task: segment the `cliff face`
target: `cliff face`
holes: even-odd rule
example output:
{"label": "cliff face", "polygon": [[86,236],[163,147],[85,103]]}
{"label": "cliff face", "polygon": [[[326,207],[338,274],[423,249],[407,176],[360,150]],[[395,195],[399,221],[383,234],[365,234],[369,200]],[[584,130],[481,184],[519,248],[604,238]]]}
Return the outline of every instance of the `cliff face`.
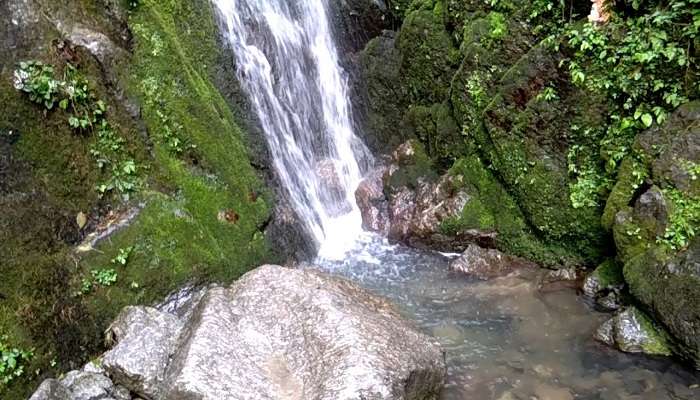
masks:
{"label": "cliff face", "polygon": [[[225,51],[217,42],[217,27],[212,6],[208,1],[18,1],[0,3],[0,96],[3,106],[0,121],[0,276],[0,343],[34,351],[22,361],[25,373],[15,378],[3,398],[22,398],[36,368],[43,374],[49,364],[65,370],[100,348],[104,326],[125,305],[153,301],[188,281],[231,280],[265,260],[273,258],[263,231],[269,220],[273,202],[262,173],[251,165],[252,140],[242,128],[248,122],[237,117],[229,102],[234,92],[216,88],[217,74],[228,68]],[[40,92],[52,101],[31,101]]]}
{"label": "cliff face", "polygon": [[[634,302],[675,336],[677,353],[698,363],[697,342],[700,286],[696,269],[694,230],[686,227],[699,222],[697,185],[698,139],[697,93],[687,79],[697,72],[697,63],[689,62],[689,74],[672,75],[673,84],[686,87],[684,105],[668,101],[657,103],[667,110],[655,124],[653,115],[639,111],[633,116],[619,103],[619,98],[649,96],[643,101],[654,102],[656,94],[637,90],[636,80],[655,79],[645,63],[639,65],[640,76],[609,70],[598,86],[596,60],[574,65],[592,46],[608,50],[595,55],[602,60],[610,54],[619,18],[599,30],[582,26],[591,5],[587,2],[573,2],[569,35],[556,36],[568,22],[543,19],[537,2],[492,2],[437,0],[392,1],[391,10],[401,22],[400,27],[372,39],[357,57],[361,72],[355,80],[355,108],[365,115],[361,131],[375,152],[389,153],[406,140],[417,139],[423,146],[437,172],[457,176],[470,197],[460,217],[443,221],[443,233],[457,236],[476,229],[496,232],[495,247],[553,268],[577,266],[615,265],[617,277],[623,273]],[[657,69],[679,70],[671,60],[655,64]],[[667,293],[683,293],[683,305],[671,300]],[[643,18],[623,10],[617,10],[617,17]],[[610,86],[621,85],[618,94],[605,92]]]}

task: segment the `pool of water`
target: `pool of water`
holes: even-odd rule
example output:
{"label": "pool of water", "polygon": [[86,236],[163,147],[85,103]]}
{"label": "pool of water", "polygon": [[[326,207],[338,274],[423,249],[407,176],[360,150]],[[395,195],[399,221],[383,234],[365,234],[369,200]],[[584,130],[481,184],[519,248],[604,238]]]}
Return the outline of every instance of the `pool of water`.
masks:
{"label": "pool of water", "polygon": [[370,290],[393,300],[407,318],[415,321],[421,329],[439,339],[446,351],[448,376],[442,400],[530,400],[607,399],[654,400],[700,399],[700,375],[669,360],[621,353],[603,346],[592,339],[592,334],[607,315],[593,311],[572,288],[543,292],[537,288],[539,270],[485,282],[471,280],[448,272],[448,265],[451,255],[427,252],[388,244],[381,238],[368,234],[359,240],[354,249],[341,260],[317,259],[316,266],[324,271],[349,278]]}

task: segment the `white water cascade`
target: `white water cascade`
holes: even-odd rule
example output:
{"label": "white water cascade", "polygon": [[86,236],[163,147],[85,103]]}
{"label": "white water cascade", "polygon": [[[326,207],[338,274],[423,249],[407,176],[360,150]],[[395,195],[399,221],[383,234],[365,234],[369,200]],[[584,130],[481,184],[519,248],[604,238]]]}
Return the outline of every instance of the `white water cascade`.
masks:
{"label": "white water cascade", "polygon": [[220,11],[225,31],[236,58],[238,78],[248,95],[264,130],[275,169],[295,209],[320,247],[319,256],[330,258],[341,257],[361,231],[361,217],[354,198],[354,193],[362,177],[360,162],[371,157],[365,146],[354,133],[350,117],[347,82],[338,60],[338,54],[331,33],[325,0],[213,0]]}

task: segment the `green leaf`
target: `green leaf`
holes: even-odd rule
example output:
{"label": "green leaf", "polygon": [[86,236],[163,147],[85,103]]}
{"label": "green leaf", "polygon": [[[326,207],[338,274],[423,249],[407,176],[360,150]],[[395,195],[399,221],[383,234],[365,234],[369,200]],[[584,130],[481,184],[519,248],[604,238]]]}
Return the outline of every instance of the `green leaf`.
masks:
{"label": "green leaf", "polygon": [[646,113],[641,116],[641,120],[645,127],[647,127],[647,128],[651,126],[653,122],[653,117],[651,114],[647,113]]}
{"label": "green leaf", "polygon": [[64,99],[59,102],[59,107],[64,110],[66,110],[68,107],[69,103],[68,99]]}

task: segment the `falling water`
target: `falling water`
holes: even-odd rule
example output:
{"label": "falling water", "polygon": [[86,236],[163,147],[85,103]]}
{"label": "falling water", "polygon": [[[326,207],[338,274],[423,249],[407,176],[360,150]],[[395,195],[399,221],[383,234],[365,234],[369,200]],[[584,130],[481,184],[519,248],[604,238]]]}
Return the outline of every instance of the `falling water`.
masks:
{"label": "falling water", "polygon": [[361,218],[354,199],[354,192],[361,179],[361,160],[368,160],[370,156],[365,147],[353,132],[348,101],[347,81],[339,65],[337,53],[330,30],[325,0],[214,0],[220,11],[226,33],[236,57],[238,78],[249,96],[265,133],[275,169],[293,205],[320,247],[320,255],[327,257],[338,257],[361,230]]}

